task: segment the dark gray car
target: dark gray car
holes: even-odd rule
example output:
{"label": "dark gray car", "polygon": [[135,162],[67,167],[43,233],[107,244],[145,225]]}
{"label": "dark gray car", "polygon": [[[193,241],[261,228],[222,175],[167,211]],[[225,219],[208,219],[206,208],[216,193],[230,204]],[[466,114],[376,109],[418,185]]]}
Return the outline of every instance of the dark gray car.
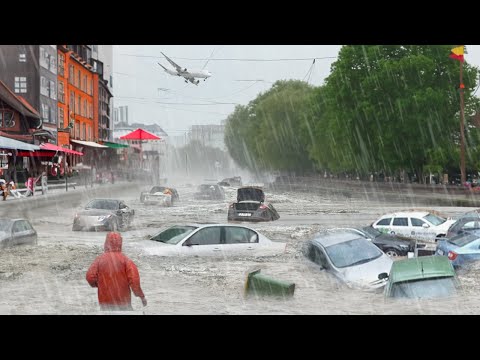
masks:
{"label": "dark gray car", "polygon": [[0,248],[24,244],[37,244],[37,232],[33,227],[28,220],[24,219],[0,219]]}
{"label": "dark gray car", "polygon": [[198,187],[198,191],[194,194],[194,199],[199,200],[224,200],[225,198],[225,193],[222,187],[217,184],[202,184]]}
{"label": "dark gray car", "polygon": [[123,200],[111,199],[94,199],[87,204],[83,210],[79,211],[75,214],[72,230],[74,231],[85,230],[111,230],[109,231],[125,230],[130,226],[134,216],[134,210],[127,206]]}
{"label": "dark gray car", "polygon": [[272,204],[265,202],[265,194],[260,187],[248,186],[237,189],[237,202],[230,205],[227,218],[230,221],[271,221],[279,219],[280,217],[278,213]]}

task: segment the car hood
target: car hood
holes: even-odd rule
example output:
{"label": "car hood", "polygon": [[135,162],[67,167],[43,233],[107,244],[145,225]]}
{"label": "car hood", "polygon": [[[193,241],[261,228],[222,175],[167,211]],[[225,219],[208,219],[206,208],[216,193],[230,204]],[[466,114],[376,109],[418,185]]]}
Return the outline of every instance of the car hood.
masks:
{"label": "car hood", "polygon": [[251,187],[253,188],[242,188],[237,190],[237,202],[250,201],[263,202],[265,199],[265,195],[263,191],[263,190],[257,188]]}
{"label": "car hood", "polygon": [[452,219],[450,219],[439,225],[435,228],[447,231],[450,227],[452,224],[456,222],[456,220]]}
{"label": "car hood", "polygon": [[78,212],[77,214],[81,216],[100,216],[112,214],[115,214],[115,210],[99,209],[90,209],[86,210],[83,210]]}
{"label": "car hood", "polygon": [[385,273],[389,274],[393,262],[387,255],[382,255],[382,256],[370,262],[350,267],[344,269],[340,269],[340,272],[343,276],[345,281],[355,286],[373,288],[380,286],[385,285],[386,281],[379,281],[378,276],[381,273]]}

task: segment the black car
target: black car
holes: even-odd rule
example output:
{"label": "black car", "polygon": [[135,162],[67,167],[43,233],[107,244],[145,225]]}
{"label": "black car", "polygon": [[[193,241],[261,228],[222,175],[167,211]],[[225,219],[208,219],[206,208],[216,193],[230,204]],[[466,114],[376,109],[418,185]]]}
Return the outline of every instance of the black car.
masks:
{"label": "black car", "polygon": [[146,193],[147,194],[154,194],[158,192],[164,193],[163,192],[168,189],[172,194],[172,203],[175,201],[179,201],[179,195],[176,189],[171,187],[165,186],[153,186],[149,192],[142,192],[140,196],[140,202],[144,202]]}
{"label": "black car", "polygon": [[235,176],[237,177],[227,178],[223,179],[222,181],[218,183],[218,185],[223,186],[242,186],[242,181],[240,176]]}
{"label": "black car", "polygon": [[87,204],[83,209],[75,214],[72,230],[74,231],[87,230],[108,230],[112,231],[125,230],[130,226],[134,216],[134,210],[127,206],[123,200],[111,199],[94,199]]}
{"label": "black car", "polygon": [[217,184],[203,184],[198,187],[198,191],[194,194],[194,199],[199,200],[224,200],[225,198],[225,193],[222,187]]}
{"label": "black car", "polygon": [[279,219],[280,217],[273,205],[265,202],[265,194],[260,187],[250,186],[247,186],[237,189],[237,202],[230,205],[227,218],[230,221],[271,221]]}
{"label": "black car", "polygon": [[393,257],[400,256],[407,256],[409,252],[415,252],[415,241],[402,238],[395,235],[387,234],[382,233],[376,229],[370,226],[366,226],[364,227],[355,227],[347,228],[354,232],[360,234],[366,238],[372,240],[372,242],[389,256]]}

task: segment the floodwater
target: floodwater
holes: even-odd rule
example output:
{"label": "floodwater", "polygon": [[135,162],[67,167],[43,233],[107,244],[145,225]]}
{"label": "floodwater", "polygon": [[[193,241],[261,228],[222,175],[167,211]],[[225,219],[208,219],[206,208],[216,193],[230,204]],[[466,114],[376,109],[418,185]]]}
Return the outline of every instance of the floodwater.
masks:
{"label": "floodwater", "polygon": [[[109,190],[108,185],[102,185],[97,193],[105,197],[123,198],[136,212],[132,228],[122,233],[124,240],[124,253],[137,263],[141,278],[141,284],[148,301],[148,306],[143,308],[139,299],[134,296],[132,302],[135,310],[148,314],[479,314],[480,265],[459,274],[463,287],[461,295],[452,299],[412,301],[385,301],[381,293],[350,289],[301,256],[300,246],[315,233],[330,227],[354,225],[368,225],[383,213],[412,207],[399,204],[366,200],[360,196],[342,196],[341,191],[334,196],[312,192],[267,192],[267,200],[273,203],[281,217],[277,222],[246,224],[275,241],[287,242],[286,253],[274,256],[252,258],[242,257],[214,258],[172,258],[143,255],[141,246],[146,236],[174,223],[191,222],[226,222],[228,204],[236,198],[236,188],[226,188],[226,201],[193,201],[194,186],[179,182],[171,185],[178,189],[180,200],[171,208],[142,204],[139,200],[141,190],[148,190],[148,186]],[[36,209],[11,207],[9,217],[24,216],[29,218],[38,232],[39,240],[38,246],[24,246],[0,250],[0,314],[99,314],[96,289],[86,283],[85,274],[90,264],[103,250],[105,232],[71,232],[74,211],[88,201],[92,194],[83,192],[82,196],[66,199],[58,197]],[[245,297],[244,289],[247,273],[258,268],[267,276],[295,283],[295,295],[290,298]],[[450,216],[457,216],[470,208],[432,207]]]}

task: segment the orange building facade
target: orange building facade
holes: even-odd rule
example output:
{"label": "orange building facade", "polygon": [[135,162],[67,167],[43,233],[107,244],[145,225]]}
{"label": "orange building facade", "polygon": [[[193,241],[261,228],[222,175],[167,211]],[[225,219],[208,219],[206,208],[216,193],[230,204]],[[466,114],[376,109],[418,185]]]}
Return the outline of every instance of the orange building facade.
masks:
{"label": "orange building facade", "polygon": [[65,45],[58,45],[58,142],[58,146],[71,148],[69,140],[98,141],[98,74],[94,72],[92,66]]}

